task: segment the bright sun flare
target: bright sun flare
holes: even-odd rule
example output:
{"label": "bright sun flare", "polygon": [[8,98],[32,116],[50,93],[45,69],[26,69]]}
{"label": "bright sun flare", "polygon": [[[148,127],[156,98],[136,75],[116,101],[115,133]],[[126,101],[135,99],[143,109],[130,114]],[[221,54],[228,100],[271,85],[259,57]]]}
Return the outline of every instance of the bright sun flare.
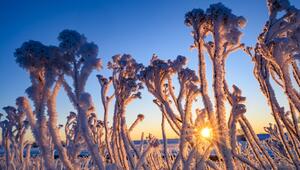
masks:
{"label": "bright sun flare", "polygon": [[201,132],[201,136],[207,139],[210,139],[212,136],[212,129],[207,127],[206,127],[202,129]]}

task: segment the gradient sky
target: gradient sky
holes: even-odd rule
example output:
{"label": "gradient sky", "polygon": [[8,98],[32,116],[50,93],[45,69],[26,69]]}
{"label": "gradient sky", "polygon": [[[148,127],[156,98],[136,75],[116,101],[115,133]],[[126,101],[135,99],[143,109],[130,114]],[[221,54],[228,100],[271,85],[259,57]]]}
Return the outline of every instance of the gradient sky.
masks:
{"label": "gradient sky", "polygon": [[[201,8],[205,10],[209,5],[221,1],[209,0],[158,0],[154,1],[138,0],[83,1],[73,0],[56,0],[40,1],[26,0],[22,1],[2,0],[0,6],[0,76],[2,81],[0,85],[0,106],[14,105],[16,97],[26,95],[24,91],[29,85],[29,78],[26,72],[15,63],[13,53],[25,41],[36,40],[48,45],[58,45],[57,36],[64,29],[73,29],[85,35],[89,41],[95,42],[99,47],[99,55],[105,64],[110,60],[112,55],[126,53],[133,55],[138,62],[148,64],[153,53],[164,59],[174,58],[178,55],[188,56],[190,68],[196,69],[197,57],[196,51],[190,51],[189,47],[193,41],[189,28],[184,25],[184,14],[194,8]],[[253,64],[249,58],[240,51],[230,56],[226,65],[226,75],[229,85],[235,84],[242,89],[243,95],[247,97],[247,115],[257,132],[262,132],[265,125],[272,121],[271,115],[265,99],[259,90],[259,85],[252,73]],[[244,35],[241,41],[249,46],[253,46],[268,16],[265,0],[226,0],[221,2],[233,10],[233,14],[244,16],[247,20],[247,26],[243,29]],[[139,137],[142,131],[146,133],[150,132],[161,138],[160,130],[161,114],[156,106],[152,103],[153,97],[143,90],[143,100],[137,100],[128,107],[127,116],[129,126],[140,112],[145,115],[144,121],[135,130],[133,135],[135,139]],[[92,74],[88,81],[86,90],[92,94],[99,115],[102,120],[103,115],[100,100],[100,87],[95,76],[97,74],[110,75],[106,69]],[[58,99],[59,122],[63,124],[69,111],[74,110],[64,92],[60,92]],[[286,103],[285,98],[277,87],[278,100],[282,103]],[[207,67],[210,86],[211,88],[211,65],[209,62]],[[300,8],[300,0],[289,1],[298,8]],[[175,137],[173,133],[168,133],[168,137]]]}

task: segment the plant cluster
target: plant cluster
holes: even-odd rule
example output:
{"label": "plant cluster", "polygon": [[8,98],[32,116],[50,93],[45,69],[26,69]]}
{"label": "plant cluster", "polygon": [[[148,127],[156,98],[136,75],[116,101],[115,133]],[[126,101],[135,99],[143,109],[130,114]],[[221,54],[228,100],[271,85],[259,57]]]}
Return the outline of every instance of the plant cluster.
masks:
{"label": "plant cluster", "polygon": [[[85,36],[73,30],[64,30],[58,35],[59,46],[48,46],[36,41],[28,41],[15,51],[16,62],[29,73],[31,84],[26,90],[28,97],[19,97],[16,101],[16,107],[10,106],[2,108],[6,113],[6,118],[0,121],[2,132],[2,145],[6,154],[0,163],[0,169],[109,169],[113,170],[122,169],[187,169],[300,169],[300,131],[299,127],[300,113],[300,73],[299,69],[300,55],[300,10],[291,5],[288,0],[267,0],[269,18],[257,40],[255,47],[248,47],[241,42],[242,29],[246,24],[246,19],[236,15],[221,3],[213,4],[205,11],[201,9],[193,9],[185,15],[185,24],[192,29],[193,43],[192,47],[198,51],[198,71],[187,68],[187,57],[178,55],[176,59],[164,61],[154,54],[148,66],[138,63],[130,54],[114,55],[106,67],[112,72],[110,77],[96,75],[99,82],[104,115],[102,120],[98,118],[91,95],[85,91],[86,81],[94,69],[102,69],[102,63],[98,57],[98,45],[88,41]],[[237,50],[241,50],[252,59],[254,66],[254,75],[257,80],[270,108],[276,124],[271,124],[264,130],[271,136],[266,140],[260,141],[245,115],[247,111],[244,97],[240,88],[235,85],[230,89],[225,77],[226,73],[225,69],[226,59]],[[142,133],[140,145],[135,144],[131,138],[131,132],[144,118],[144,114],[138,114],[136,119],[129,127],[126,121],[127,106],[135,100],[141,98],[141,91],[145,87],[153,97],[153,101],[161,111],[162,119],[161,124],[162,142],[150,134],[145,137]],[[74,111],[69,114],[65,125],[59,125],[56,101],[58,92],[63,89],[74,107]],[[169,150],[165,127],[167,123],[179,138],[178,153],[174,154]],[[32,144],[23,137],[30,128],[42,154],[35,157],[30,154]],[[206,54],[212,64],[213,97],[208,94],[208,84],[206,72]],[[277,85],[282,89],[288,100],[289,108],[285,108],[277,100],[274,89]],[[239,126],[246,140],[244,144],[238,141],[238,130]],[[108,122],[111,103],[113,107],[113,118],[111,126]],[[205,107],[196,106],[199,98]],[[63,143],[60,133],[65,133],[66,139]],[[230,110],[225,109],[225,103],[230,103]],[[82,156],[82,151],[88,151],[88,156]],[[213,151],[216,155],[216,159],[210,158]],[[178,83],[178,90],[173,86]],[[58,158],[53,156],[58,152]]]}

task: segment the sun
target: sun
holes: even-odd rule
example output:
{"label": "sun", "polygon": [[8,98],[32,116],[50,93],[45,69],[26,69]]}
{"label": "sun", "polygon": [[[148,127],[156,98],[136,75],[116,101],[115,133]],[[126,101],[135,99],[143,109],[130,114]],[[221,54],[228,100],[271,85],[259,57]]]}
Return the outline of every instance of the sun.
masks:
{"label": "sun", "polygon": [[202,137],[206,139],[211,139],[212,137],[212,129],[208,127],[206,127],[202,129],[201,132],[200,131]]}

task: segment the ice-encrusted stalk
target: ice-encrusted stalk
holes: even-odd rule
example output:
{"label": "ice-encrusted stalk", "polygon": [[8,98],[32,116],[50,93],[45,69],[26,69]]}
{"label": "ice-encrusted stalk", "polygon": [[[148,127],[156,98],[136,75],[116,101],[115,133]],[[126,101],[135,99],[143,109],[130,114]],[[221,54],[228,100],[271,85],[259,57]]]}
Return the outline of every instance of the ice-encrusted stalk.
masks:
{"label": "ice-encrusted stalk", "polygon": [[273,160],[270,156],[266,149],[265,148],[262,144],[258,137],[254,131],[250,123],[244,115],[241,116],[241,117],[243,121],[249,130],[251,135],[252,135],[252,136],[260,151],[260,153],[261,151],[263,156],[267,158],[267,161],[273,169],[276,169],[276,166]]}
{"label": "ice-encrusted stalk", "polygon": [[111,80],[104,79],[101,75],[97,75],[98,81],[101,87],[101,95],[102,103],[104,110],[104,120],[105,138],[105,143],[107,148],[108,154],[113,164],[115,161],[113,155],[112,149],[111,148],[111,144],[109,140],[109,136],[108,121],[108,115],[109,111],[108,108],[109,104],[112,99],[114,95],[113,95],[110,97],[107,96],[107,94],[110,84],[111,86],[112,80],[110,79]]}
{"label": "ice-encrusted stalk", "polygon": [[229,135],[226,118],[226,114],[225,103],[226,99],[224,89],[224,84],[223,84],[225,76],[224,65],[224,60],[220,57],[222,56],[215,56],[215,60],[213,61],[214,73],[213,71],[214,76],[213,85],[215,99],[216,103],[215,107],[217,119],[218,129],[218,134],[220,151],[222,154],[226,165],[226,169],[234,169],[234,165],[232,157],[232,154],[230,150],[229,141],[228,137]]}
{"label": "ice-encrusted stalk", "polygon": [[[39,132],[39,128],[34,117],[34,113],[31,108],[29,102],[27,98],[23,97],[19,97],[16,102],[20,109],[25,112],[31,126],[32,131],[35,138],[40,146],[42,151],[45,164],[46,167],[50,169],[55,169],[53,165],[53,159],[51,158],[50,153],[47,149],[49,147],[45,144],[43,144],[44,141],[42,140]],[[46,135],[43,135],[44,137],[45,138]],[[39,121],[39,120],[40,119],[36,120]],[[45,126],[44,128],[46,128]],[[52,164],[50,164],[51,162]],[[45,153],[46,152],[48,153]]]}
{"label": "ice-encrusted stalk", "polygon": [[35,137],[38,142],[39,146],[41,149],[43,157],[45,161],[45,166],[49,169],[55,169],[54,164],[53,155],[52,155],[48,139],[47,140],[47,135],[43,135],[48,133],[47,122],[46,118],[44,114],[45,108],[44,100],[46,93],[49,93],[49,89],[44,88],[42,96],[42,100],[36,105],[40,105],[36,108],[35,113],[36,111],[37,122],[35,128],[36,128],[36,132]]}
{"label": "ice-encrusted stalk", "polygon": [[161,126],[163,141],[163,152],[166,163],[169,170],[171,169],[171,164],[169,158],[168,151],[168,147],[166,135],[165,128],[165,117],[163,113],[162,115],[162,119]]}
{"label": "ice-encrusted stalk", "polygon": [[143,114],[139,114],[135,120],[129,128],[128,132],[129,130],[129,134],[140,122],[144,119],[144,115]]}
{"label": "ice-encrusted stalk", "polygon": [[88,123],[87,116],[88,115],[93,111],[94,107],[91,100],[92,100],[90,94],[86,93],[82,93],[79,99],[79,113],[78,115],[83,137],[85,140],[87,144],[89,150],[96,164],[99,169],[104,169],[105,165],[103,159],[99,153],[97,144],[95,144],[92,140],[91,141],[92,137],[91,133],[88,127]]}
{"label": "ice-encrusted stalk", "polygon": [[47,105],[48,110],[49,120],[48,122],[50,135],[52,136],[53,143],[54,143],[58,151],[60,158],[67,169],[75,169],[77,168],[73,166],[67,155],[66,149],[63,146],[61,142],[62,142],[60,135],[60,133],[57,126],[57,119],[56,102],[56,98],[58,94],[59,90],[61,86],[61,80],[58,80],[55,85],[53,89],[53,91],[48,100]]}
{"label": "ice-encrusted stalk", "polygon": [[206,65],[204,53],[204,43],[203,38],[199,39],[201,38],[198,39],[198,37],[203,36],[201,32],[197,30],[201,30],[200,29],[199,27],[196,31],[197,27],[195,24],[194,28],[196,32],[195,33],[195,40],[197,44],[198,52],[198,66],[199,82],[201,91],[201,95],[203,102],[204,105],[212,125],[215,121],[215,117],[213,108],[211,100],[208,94],[208,83],[206,77]]}
{"label": "ice-encrusted stalk", "polygon": [[129,161],[131,168],[135,167],[135,162],[132,156],[131,148],[129,142],[129,138],[128,140],[126,133],[127,135],[127,128],[126,123],[125,110],[121,109],[120,110],[120,125],[121,131],[120,135],[122,139],[122,141],[124,145],[127,157],[127,158]]}
{"label": "ice-encrusted stalk", "polygon": [[138,170],[141,169],[142,166],[146,160],[148,155],[156,148],[158,147],[159,143],[160,142],[156,139],[151,137],[149,140],[149,143],[147,147],[141,155],[140,159],[139,160],[134,168],[134,170]]}

